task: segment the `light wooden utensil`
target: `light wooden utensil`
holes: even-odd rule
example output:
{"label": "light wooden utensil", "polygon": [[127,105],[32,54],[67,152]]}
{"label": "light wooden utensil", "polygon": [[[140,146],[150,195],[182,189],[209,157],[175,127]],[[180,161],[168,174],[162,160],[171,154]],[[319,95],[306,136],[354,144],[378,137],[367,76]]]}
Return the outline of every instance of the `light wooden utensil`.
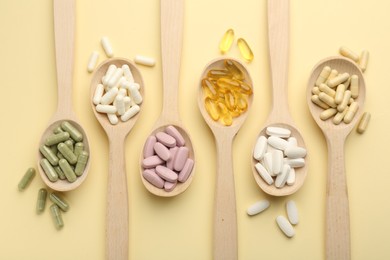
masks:
{"label": "light wooden utensil", "polygon": [[72,108],[72,87],[73,77],[74,55],[74,38],[75,16],[75,4],[74,0],[54,0],[54,25],[56,60],[57,81],[58,93],[58,101],[57,110],[51,119],[39,142],[39,146],[45,143],[46,138],[53,134],[53,130],[57,127],[64,121],[68,121],[78,129],[83,135],[84,150],[89,153],[89,158],[84,172],[75,182],[71,183],[66,180],[59,180],[53,183],[49,180],[39,163],[43,156],[38,150],[38,170],[44,183],[52,189],[58,191],[69,191],[78,187],[86,178],[90,169],[91,156],[87,134],[81,126]]}
{"label": "light wooden utensil", "polygon": [[[248,111],[236,118],[234,118],[231,126],[225,126],[220,123],[215,121],[210,117],[205,108],[203,91],[200,82],[198,96],[198,104],[201,114],[213,133],[215,138],[217,153],[217,168],[214,213],[214,260],[233,260],[238,258],[237,237],[236,205],[235,190],[233,167],[232,148],[233,140],[247,117]],[[244,74],[247,83],[253,86],[251,78],[245,66],[238,60],[231,58],[221,58],[213,61],[206,66],[201,76],[202,80],[210,69],[224,69],[224,60],[229,59],[235,61],[237,65]],[[253,94],[248,99],[248,110],[250,109],[253,99]]]}
{"label": "light wooden utensil", "polygon": [[[289,45],[289,0],[268,0],[268,24],[269,48],[273,96],[271,112],[267,119],[265,126],[256,139],[262,135],[266,136],[266,128],[270,126],[278,126],[291,130],[291,136],[297,138],[298,146],[306,148],[304,141],[300,132],[296,127],[291,116],[288,105],[288,67]],[[268,185],[259,175],[255,168],[256,160],[252,157],[252,169],[253,175],[257,183],[265,193],[275,196],[284,196],[292,194],[298,190],[303,184],[306,177],[309,160],[308,154],[305,158],[305,166],[300,168],[295,169],[296,175],[296,179],[294,184],[290,186],[286,185],[282,188],[278,188],[274,185]]]}
{"label": "light wooden utensil", "polygon": [[145,98],[145,88],[141,74],[133,62],[129,60],[121,58],[111,58],[102,63],[96,70],[92,77],[90,89],[91,106],[95,116],[108,136],[109,142],[109,164],[107,198],[106,219],[106,253],[107,259],[114,260],[121,260],[128,259],[129,234],[129,212],[127,184],[125,156],[125,141],[127,136],[133,127],[139,117],[142,110],[142,103],[140,112],[126,122],[119,121],[117,125],[112,125],[109,121],[106,114],[98,113],[95,108],[95,104],[93,104],[93,97],[97,86],[108,69],[109,65],[113,64],[119,67],[126,64],[129,66],[135,80],[140,86],[140,93]]}
{"label": "light wooden utensil", "polygon": [[144,179],[142,175],[144,169],[141,165],[143,158],[143,152],[140,158],[140,172],[142,181],[148,191],[158,196],[165,197],[170,197],[178,195],[185,191],[191,183],[194,176],[196,161],[193,146],[189,135],[180,120],[178,105],[178,96],[180,69],[180,65],[182,48],[183,30],[184,8],[184,0],[161,0],[161,42],[162,58],[163,80],[163,105],[162,112],[159,118],[156,122],[151,135],[164,130],[166,126],[173,125],[181,134],[185,140],[185,145],[189,150],[189,156],[195,162],[192,172],[186,182],[182,183],[179,182],[173,191],[168,192],[163,189],[157,188]]}
{"label": "light wooden utensil", "polygon": [[[350,233],[349,210],[347,183],[345,171],[344,152],[344,146],[346,138],[357,123],[363,112],[363,107],[366,95],[364,78],[361,71],[357,65],[350,60],[342,57],[330,57],[319,62],[314,68],[310,76],[306,92],[308,105],[313,118],[321,129],[326,139],[328,147],[328,167],[326,201],[326,259],[350,259]],[[334,125],[331,119],[324,121],[320,119],[320,113],[324,110],[311,102],[311,91],[321,71],[326,65],[342,73],[347,72],[351,75],[357,75],[359,78],[359,95],[356,100],[360,106],[357,113],[351,123],[347,124],[342,122],[338,125]]]}

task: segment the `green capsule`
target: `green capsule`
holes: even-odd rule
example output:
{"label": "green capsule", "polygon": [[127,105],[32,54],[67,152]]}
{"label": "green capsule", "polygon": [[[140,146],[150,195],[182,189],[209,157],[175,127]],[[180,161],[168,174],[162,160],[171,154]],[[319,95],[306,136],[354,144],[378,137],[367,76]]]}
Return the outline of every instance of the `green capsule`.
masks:
{"label": "green capsule", "polygon": [[49,195],[49,199],[58,206],[61,210],[65,212],[69,210],[69,204],[62,198],[58,195],[54,193],[52,193]]}
{"label": "green capsule", "polygon": [[66,178],[69,182],[73,182],[76,181],[77,177],[67,160],[64,159],[60,159],[59,164],[60,167],[64,174],[65,174]]}
{"label": "green capsule", "polygon": [[77,157],[78,157],[82,150],[83,152],[84,148],[84,144],[81,142],[77,142],[74,147],[74,153],[76,156]]}
{"label": "green capsule", "polygon": [[74,151],[74,141],[71,139],[69,139],[64,142],[69,148],[73,153]]}
{"label": "green capsule", "polygon": [[52,149],[53,154],[55,154],[55,156],[58,152],[57,145],[53,145],[51,146],[50,147],[51,151]]}
{"label": "green capsule", "polygon": [[28,168],[24,175],[20,181],[18,185],[19,192],[25,189],[29,184],[35,176],[35,169],[33,168]]}
{"label": "green capsule", "polygon": [[78,157],[78,160],[75,169],[75,173],[77,176],[81,176],[83,173],[85,169],[88,159],[89,155],[88,152],[84,151],[82,151]]}
{"label": "green capsule", "polygon": [[61,123],[61,128],[65,131],[69,133],[72,139],[73,139],[77,142],[79,142],[83,140],[83,136],[73,125],[66,121],[65,121]]}
{"label": "green capsule", "polygon": [[54,204],[50,206],[50,209],[51,213],[55,226],[57,229],[61,229],[64,225],[64,222],[63,222],[61,213],[59,207],[55,204]]}
{"label": "green capsule", "polygon": [[64,132],[64,130],[61,130],[63,129],[59,126],[57,127],[53,130],[54,134],[58,134],[59,133]]}
{"label": "green capsule", "polygon": [[49,146],[63,142],[69,139],[70,138],[70,134],[67,132],[61,132],[63,133],[54,134],[47,137],[45,141],[45,145]]}
{"label": "green capsule", "polygon": [[61,159],[65,159],[63,155],[59,152],[58,151],[57,156],[59,160]]}
{"label": "green capsule", "polygon": [[47,195],[47,190],[45,188],[41,188],[38,192],[38,195],[36,209],[37,214],[39,214],[43,212],[45,208]]}
{"label": "green capsule", "polygon": [[46,175],[51,182],[56,182],[58,180],[58,176],[56,172],[53,167],[47,159],[43,158],[42,160],[41,158],[40,164]]}
{"label": "green capsule", "polygon": [[58,175],[59,179],[64,180],[66,179],[66,176],[65,175],[59,166],[54,167],[55,170]]}
{"label": "green capsule", "polygon": [[58,165],[58,158],[48,146],[44,145],[42,145],[39,149],[42,155],[54,166]]}
{"label": "green capsule", "polygon": [[59,151],[70,164],[74,164],[77,163],[77,158],[67,145],[64,143],[59,143],[57,147]]}

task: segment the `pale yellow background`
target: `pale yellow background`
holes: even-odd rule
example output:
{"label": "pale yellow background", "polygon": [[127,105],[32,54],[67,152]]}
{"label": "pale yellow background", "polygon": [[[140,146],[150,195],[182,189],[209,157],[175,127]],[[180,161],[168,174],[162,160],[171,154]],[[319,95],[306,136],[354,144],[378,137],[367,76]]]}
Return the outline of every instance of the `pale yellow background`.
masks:
{"label": "pale yellow background", "polygon": [[[92,75],[86,72],[87,61],[92,50],[100,51],[100,62],[106,58],[100,45],[100,38],[105,35],[110,39],[116,56],[131,58],[138,54],[154,57],[158,63],[154,68],[140,67],[147,89],[142,114],[126,141],[126,158],[129,194],[130,224],[130,260],[212,260],[213,199],[216,167],[213,136],[201,117],[196,100],[199,77],[204,65],[220,55],[217,47],[223,33],[229,28],[234,28],[237,37],[244,37],[252,47],[256,59],[248,66],[254,82],[254,101],[246,122],[235,139],[233,153],[237,203],[239,260],[271,259],[325,259],[325,195],[327,164],[327,149],[323,135],[311,117],[305,102],[305,88],[312,67],[322,58],[336,54],[340,45],[346,45],[358,52],[365,48],[371,51],[370,62],[366,73],[367,91],[366,110],[372,112],[372,120],[366,133],[362,136],[353,131],[346,143],[346,166],[350,203],[352,258],[357,260],[376,259],[390,259],[388,242],[390,212],[389,171],[387,166],[390,128],[388,99],[390,92],[388,77],[390,54],[390,2],[385,0],[364,1],[360,0],[293,0],[291,4],[289,80],[289,102],[292,114],[307,144],[311,160],[306,182],[299,192],[286,198],[272,198],[264,194],[255,183],[250,166],[252,145],[270,110],[270,76],[268,52],[266,1],[246,0],[186,0],[179,105],[182,119],[192,138],[196,154],[196,175],[192,184],[184,194],[174,198],[162,199],[150,194],[144,187],[139,177],[138,162],[143,144],[161,110],[162,100],[159,0],[77,0],[76,11],[75,61],[73,97],[75,111],[89,136],[93,157],[88,178],[80,188],[65,195],[71,206],[70,211],[62,215],[66,226],[58,232],[54,227],[48,209],[41,215],[35,215],[36,196],[43,183],[38,175],[26,191],[19,192],[16,185],[28,167],[35,166],[39,139],[56,108],[57,98],[54,47],[52,0],[0,0],[1,66],[1,114],[0,156],[2,165],[0,187],[0,259],[104,259],[105,230],[106,184],[108,168],[108,144],[106,136],[93,114],[89,99],[89,83]],[[300,222],[296,227],[296,236],[289,240],[281,233],[275,222],[276,215],[285,215],[285,201],[294,198],[299,210]],[[246,207],[260,199],[269,199],[272,205],[265,213],[252,217],[246,216]],[[227,55],[241,59],[235,43]]]}

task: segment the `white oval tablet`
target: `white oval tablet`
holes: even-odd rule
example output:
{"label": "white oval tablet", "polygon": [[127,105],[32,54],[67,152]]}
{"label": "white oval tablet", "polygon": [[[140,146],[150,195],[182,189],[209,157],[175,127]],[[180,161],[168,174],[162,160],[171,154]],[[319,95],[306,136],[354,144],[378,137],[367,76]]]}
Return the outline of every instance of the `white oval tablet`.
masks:
{"label": "white oval tablet", "polygon": [[266,132],[269,136],[275,136],[283,138],[287,138],[290,137],[291,133],[292,132],[288,129],[280,127],[267,127]]}
{"label": "white oval tablet", "polygon": [[265,136],[261,136],[257,139],[256,144],[254,149],[253,158],[259,161],[262,159],[266,151],[268,146],[267,142],[267,138]]}
{"label": "white oval tablet", "polygon": [[287,148],[288,144],[287,140],[281,138],[276,136],[270,136],[268,139],[268,144],[277,149],[281,150],[285,150]]}
{"label": "white oval tablet", "polygon": [[295,202],[293,200],[289,200],[286,204],[286,209],[288,218],[291,224],[295,225],[298,224],[299,220],[298,211]]}
{"label": "white oval tablet", "polygon": [[285,154],[288,158],[293,159],[302,158],[306,156],[306,152],[307,153],[305,148],[296,146],[297,147],[288,146],[284,151]]}
{"label": "white oval tablet", "polygon": [[286,236],[290,238],[294,236],[295,235],[295,231],[293,227],[284,216],[278,216],[276,219],[276,221],[279,227]]}
{"label": "white oval tablet", "polygon": [[271,176],[268,172],[264,167],[262,164],[258,163],[255,166],[256,169],[259,174],[265,182],[269,185],[273,184],[273,180]]}
{"label": "white oval tablet", "polygon": [[260,213],[269,207],[270,204],[268,200],[262,200],[255,203],[248,207],[247,212],[248,215],[252,216]]}
{"label": "white oval tablet", "polygon": [[275,185],[277,188],[281,188],[284,187],[288,178],[289,173],[291,168],[288,164],[284,164],[282,170],[282,172],[277,176],[275,181]]}

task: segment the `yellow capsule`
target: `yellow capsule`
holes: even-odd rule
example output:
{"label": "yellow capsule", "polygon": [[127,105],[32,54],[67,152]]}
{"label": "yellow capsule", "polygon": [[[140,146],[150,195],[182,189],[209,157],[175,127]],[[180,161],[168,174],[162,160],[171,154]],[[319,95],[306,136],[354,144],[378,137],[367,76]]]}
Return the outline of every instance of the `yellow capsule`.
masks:
{"label": "yellow capsule", "polygon": [[367,112],[364,112],[364,113],[360,120],[357,128],[357,132],[361,134],[364,133],[367,127],[371,117],[371,114]]}
{"label": "yellow capsule", "polygon": [[254,56],[252,51],[248,44],[243,38],[240,38],[237,40],[237,44],[241,54],[243,57],[247,62],[251,62],[253,60]]}
{"label": "yellow capsule", "polygon": [[230,49],[234,39],[234,33],[233,29],[228,29],[223,36],[219,45],[219,48],[222,54],[226,53],[229,49]]}
{"label": "yellow capsule", "polygon": [[228,112],[230,113],[232,117],[237,117],[241,115],[243,111],[241,110],[237,107],[236,108],[236,109]]}
{"label": "yellow capsule", "polygon": [[215,84],[209,79],[206,78],[202,80],[202,87],[205,94],[212,99],[216,100],[218,97],[218,93]]}
{"label": "yellow capsule", "polygon": [[217,80],[218,91],[225,94],[228,91],[232,91],[239,90],[240,88],[240,83],[237,81],[233,79],[227,78],[221,78]]}
{"label": "yellow capsule", "polygon": [[238,80],[243,80],[244,78],[244,76],[241,70],[237,67],[236,63],[232,60],[227,59],[227,60],[224,61],[225,66],[228,71],[230,71],[234,78]]}
{"label": "yellow capsule", "polygon": [[227,91],[225,95],[224,94],[225,102],[225,103],[227,107],[230,112],[234,110],[237,106],[237,98],[236,100],[234,93],[233,95],[232,91]]}
{"label": "yellow capsule", "polygon": [[219,113],[217,105],[215,104],[213,100],[207,97],[206,96],[205,102],[205,106],[206,110],[210,116],[214,121],[217,121],[219,118]]}
{"label": "yellow capsule", "polygon": [[214,79],[216,80],[220,78],[233,78],[233,75],[228,70],[224,69],[212,69],[214,70],[210,70],[207,75],[212,79]]}
{"label": "yellow capsule", "polygon": [[244,112],[245,111],[247,110],[248,104],[246,98],[245,98],[241,95],[239,95],[237,99],[237,107]]}
{"label": "yellow capsule", "polygon": [[221,119],[222,123],[226,126],[228,126],[232,125],[233,120],[231,115],[229,114],[231,113],[227,113],[223,115],[222,114]]}
{"label": "yellow capsule", "polygon": [[250,85],[245,82],[241,81],[239,81],[239,85],[240,87],[239,91],[244,94],[249,96],[250,95],[253,93],[252,88]]}
{"label": "yellow capsule", "polygon": [[217,105],[220,116],[229,113],[228,109],[224,102],[224,99],[222,102],[218,102]]}

